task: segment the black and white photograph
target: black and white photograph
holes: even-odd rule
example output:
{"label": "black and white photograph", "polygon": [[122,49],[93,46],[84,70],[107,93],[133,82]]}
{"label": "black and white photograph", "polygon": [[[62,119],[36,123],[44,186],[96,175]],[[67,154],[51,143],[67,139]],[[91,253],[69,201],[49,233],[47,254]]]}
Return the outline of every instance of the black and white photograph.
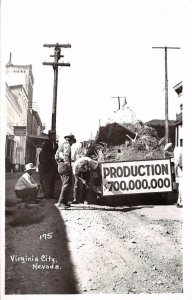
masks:
{"label": "black and white photograph", "polygon": [[185,117],[190,111],[185,89],[191,90],[191,71],[186,70],[187,56],[191,56],[190,47],[192,20],[192,0],[70,0],[1,0],[1,91],[0,116],[1,162],[0,166],[1,230],[1,299],[32,299],[37,296],[47,299],[54,297],[67,300],[69,296],[118,297],[128,299],[192,299],[192,290],[188,273],[191,269],[191,236],[186,230],[190,228],[190,195],[185,187],[190,178],[186,176],[191,159],[187,160],[185,153],[191,134],[186,135],[185,129],[191,126]]}

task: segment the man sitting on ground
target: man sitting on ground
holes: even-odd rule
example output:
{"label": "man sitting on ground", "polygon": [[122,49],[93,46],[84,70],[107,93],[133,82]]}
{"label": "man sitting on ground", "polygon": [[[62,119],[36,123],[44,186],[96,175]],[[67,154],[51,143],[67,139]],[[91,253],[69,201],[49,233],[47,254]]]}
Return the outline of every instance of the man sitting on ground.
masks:
{"label": "man sitting on ground", "polygon": [[37,196],[39,191],[39,187],[38,183],[36,183],[32,176],[36,169],[36,167],[32,164],[34,163],[27,163],[29,164],[25,165],[25,172],[18,180],[15,186],[15,191],[17,198],[21,198],[22,200],[22,202],[29,203],[37,203]]}

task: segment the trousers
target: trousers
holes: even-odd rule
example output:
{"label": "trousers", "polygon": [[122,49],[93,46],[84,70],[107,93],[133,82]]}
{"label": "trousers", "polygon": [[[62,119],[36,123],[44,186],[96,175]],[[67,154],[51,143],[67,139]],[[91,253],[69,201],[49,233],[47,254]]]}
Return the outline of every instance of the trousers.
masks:
{"label": "trousers", "polygon": [[24,202],[30,203],[31,202],[35,202],[38,194],[39,189],[37,188],[25,188],[27,189],[19,190],[15,190],[15,191],[17,198],[21,198]]}
{"label": "trousers", "polygon": [[83,185],[78,176],[74,175],[74,182],[73,195],[74,199],[79,202],[82,202],[83,194],[82,196],[83,192]]}
{"label": "trousers", "polygon": [[60,194],[58,202],[59,204],[64,203],[62,204],[67,204],[69,202],[69,198],[72,185],[72,172],[68,172],[66,173],[60,174],[61,182],[62,180],[62,185]]}
{"label": "trousers", "polygon": [[[78,176],[74,175],[74,186],[73,193],[74,199],[78,201],[79,202],[84,202],[85,199],[86,201],[87,189],[85,187],[85,186],[79,178]],[[86,185],[89,185],[90,173],[88,170],[87,172],[83,172],[79,174],[81,178],[85,180],[86,181]]]}
{"label": "trousers", "polygon": [[48,199],[54,197],[55,186],[56,178],[56,167],[55,169],[54,165],[52,169],[47,171],[48,172],[42,171],[40,173],[40,177],[42,181],[43,190],[44,194],[44,197]]}

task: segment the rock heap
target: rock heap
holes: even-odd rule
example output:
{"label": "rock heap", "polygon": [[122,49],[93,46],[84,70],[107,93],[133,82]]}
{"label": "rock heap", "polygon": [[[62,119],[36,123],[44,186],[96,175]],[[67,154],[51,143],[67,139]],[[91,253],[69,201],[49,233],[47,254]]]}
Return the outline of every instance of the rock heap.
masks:
{"label": "rock heap", "polygon": [[[164,158],[164,152],[162,148],[159,144],[159,141],[157,133],[155,129],[151,127],[144,125],[141,121],[136,123],[122,124],[118,124],[119,127],[121,127],[125,136],[125,143],[118,145],[113,145],[113,139],[106,149],[105,148],[103,159],[105,161],[113,161],[140,160],[155,159],[159,159]],[[114,124],[110,125],[114,127]]]}

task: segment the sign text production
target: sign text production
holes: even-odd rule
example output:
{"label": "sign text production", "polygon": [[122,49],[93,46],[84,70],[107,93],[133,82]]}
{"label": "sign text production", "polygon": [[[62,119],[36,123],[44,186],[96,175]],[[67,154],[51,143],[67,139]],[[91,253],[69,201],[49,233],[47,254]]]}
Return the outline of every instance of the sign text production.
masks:
{"label": "sign text production", "polygon": [[172,187],[171,168],[169,159],[165,159],[161,160],[151,160],[141,161],[101,163],[102,179],[102,184],[103,196],[111,195],[126,194],[144,193],[161,192],[167,192],[172,191]]}

